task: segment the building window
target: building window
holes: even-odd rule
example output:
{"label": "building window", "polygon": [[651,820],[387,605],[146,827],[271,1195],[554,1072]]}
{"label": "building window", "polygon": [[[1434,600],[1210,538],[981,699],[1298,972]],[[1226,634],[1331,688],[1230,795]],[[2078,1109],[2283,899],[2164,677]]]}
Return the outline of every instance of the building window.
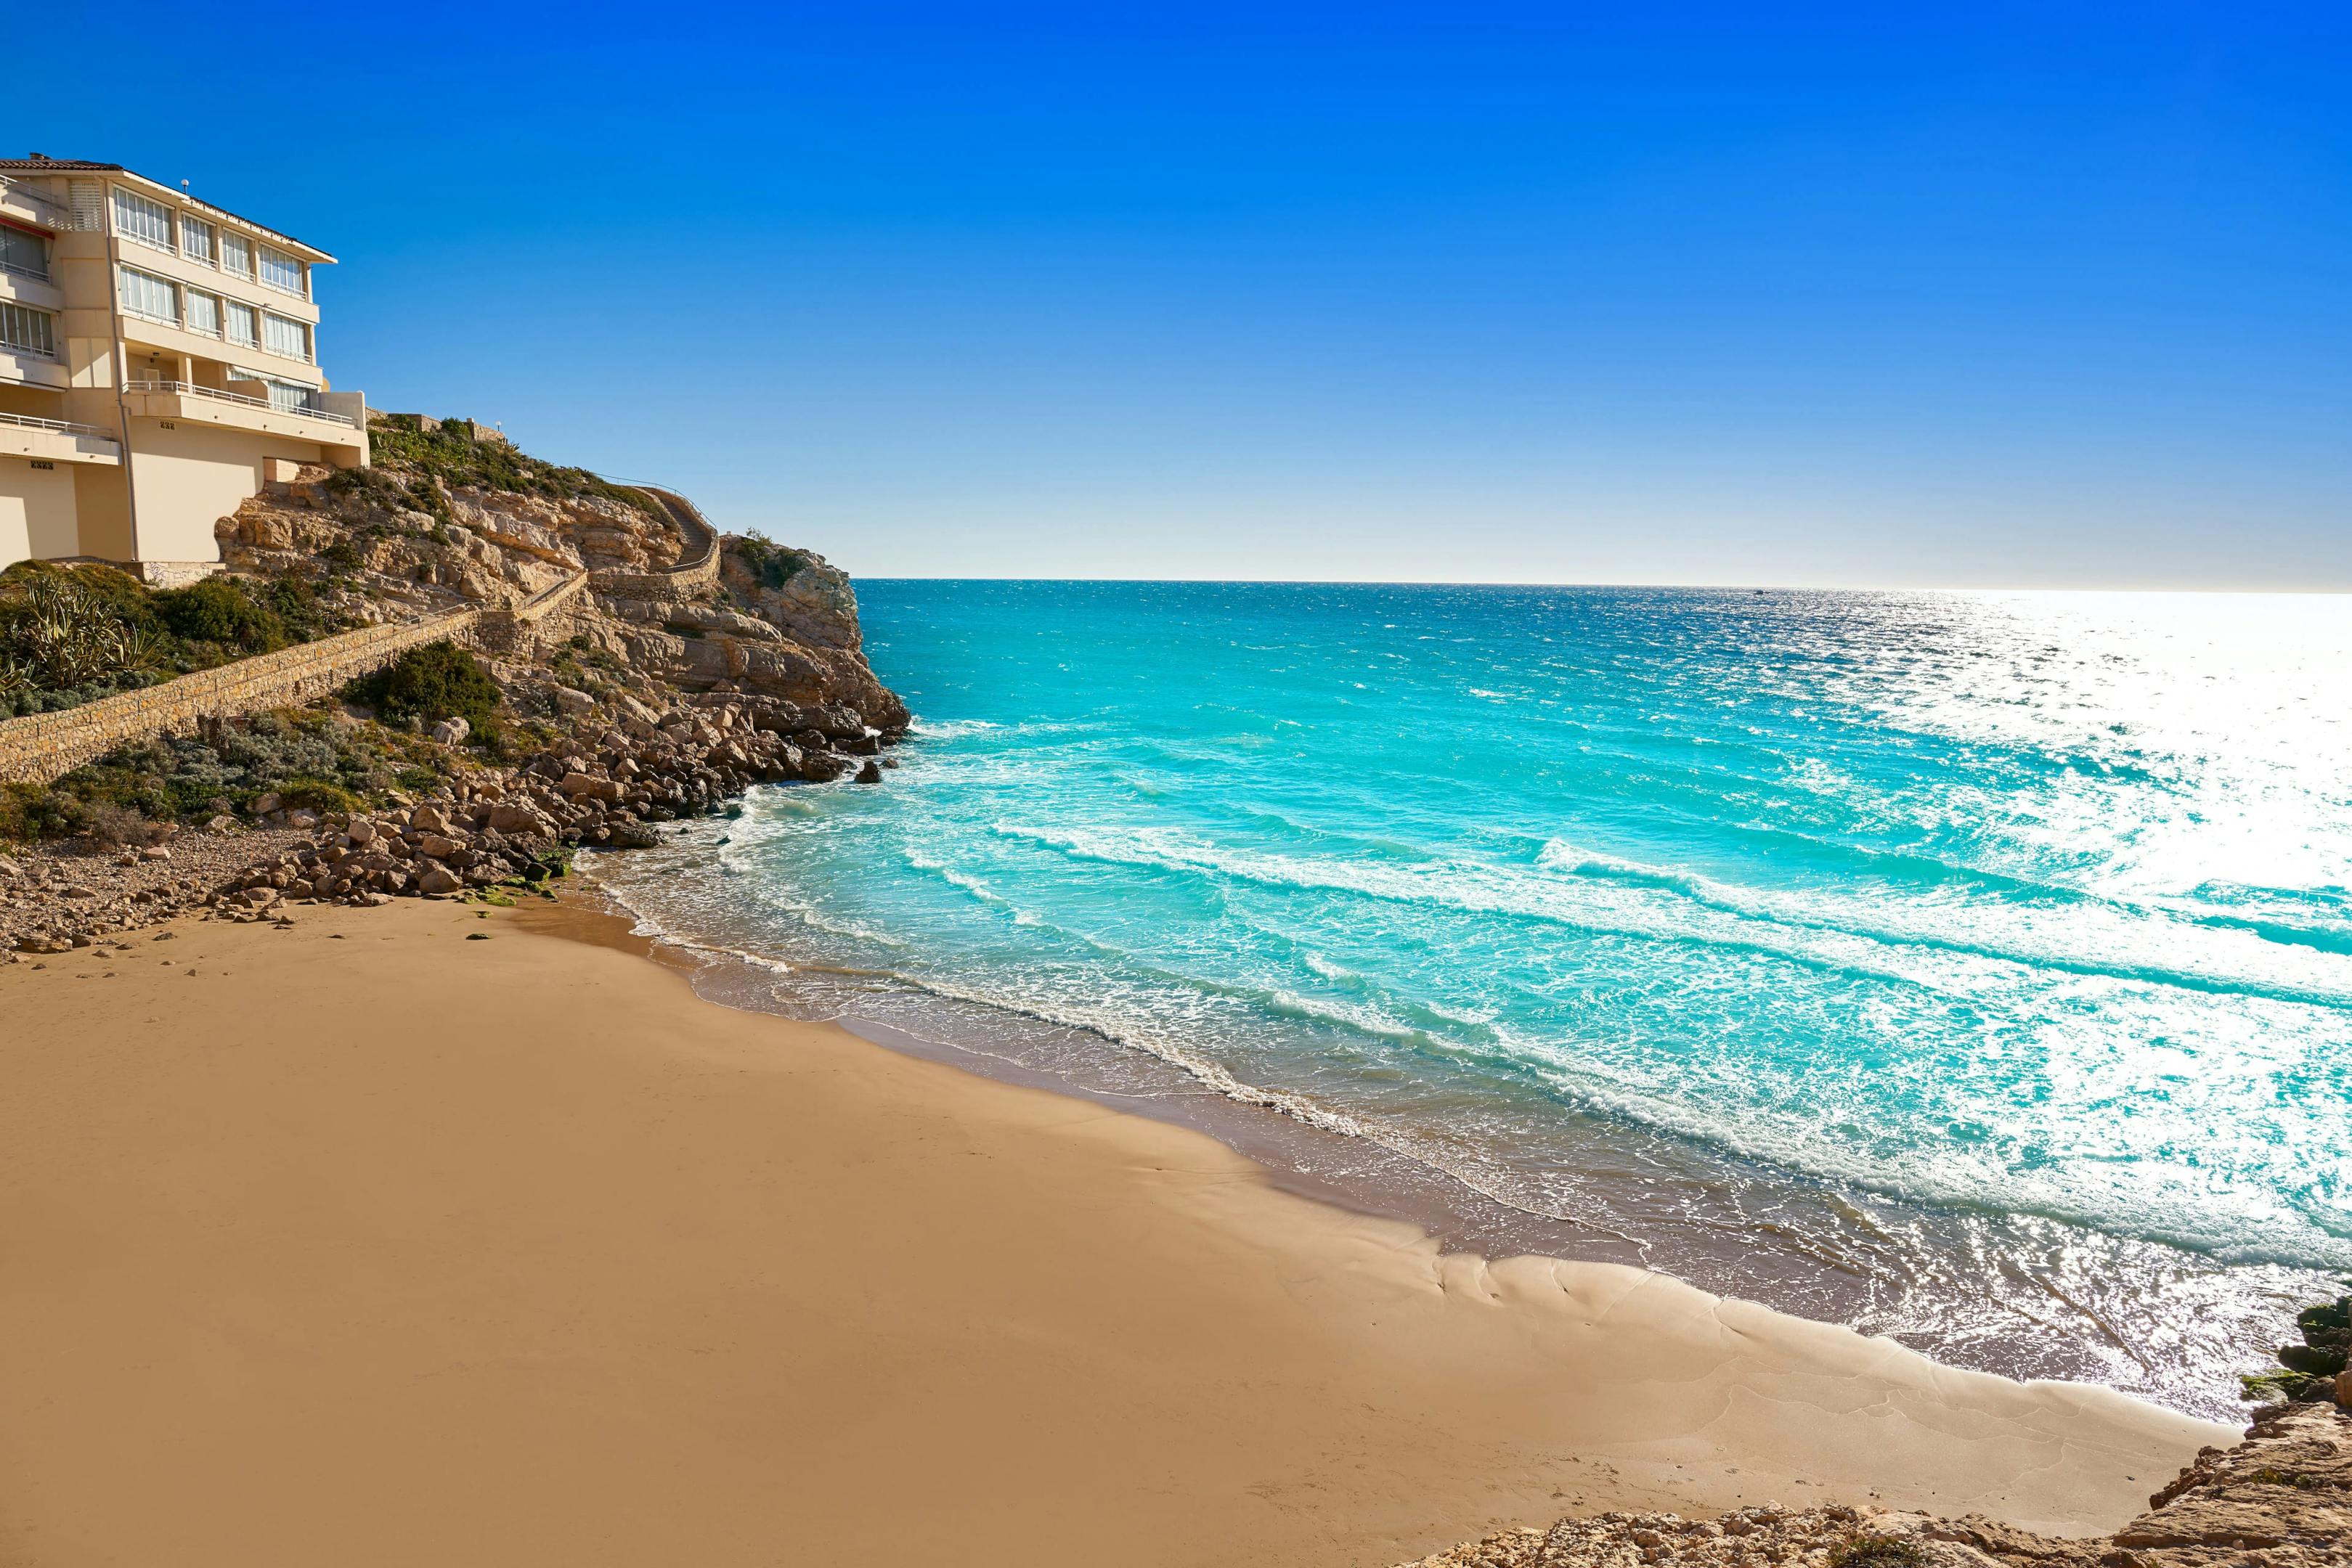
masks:
{"label": "building window", "polygon": [[125,314],[168,325],[177,326],[180,320],[177,286],[169,280],[126,267],[119,267],[121,307]]}
{"label": "building window", "polygon": [[116,233],[121,237],[167,252],[173,250],[172,213],[165,205],[118,187],[112,193]]}
{"label": "building window", "polygon": [[258,277],[264,286],[299,297],[307,298],[306,267],[297,259],[265,245],[259,247],[259,262]]}
{"label": "building window", "polygon": [[221,300],[216,297],[190,288],[184,294],[186,330],[216,338],[221,335]]}
{"label": "building window", "polygon": [[252,276],[252,246],[245,236],[231,232],[224,232],[219,235],[219,266],[222,270],[245,277]]}
{"label": "building window", "polygon": [[269,379],[267,383],[268,400],[273,407],[282,412],[302,413],[312,410],[318,393],[314,388]]}
{"label": "building window", "polygon": [[310,329],[306,324],[265,311],[263,315],[263,347],[268,352],[309,362],[311,359]]}
{"label": "building window", "polygon": [[0,302],[0,345],[52,359],[56,357],[54,319],[50,314],[8,302]]}
{"label": "building window", "polygon": [[208,222],[184,215],[180,218],[180,246],[182,255],[189,260],[210,266],[215,262],[215,227]]}
{"label": "building window", "polygon": [[41,236],[0,224],[0,270],[45,281],[49,277],[46,245]]}
{"label": "building window", "polygon": [[224,337],[229,343],[245,347],[258,347],[257,310],[252,307],[234,300],[225,300],[224,305]]}

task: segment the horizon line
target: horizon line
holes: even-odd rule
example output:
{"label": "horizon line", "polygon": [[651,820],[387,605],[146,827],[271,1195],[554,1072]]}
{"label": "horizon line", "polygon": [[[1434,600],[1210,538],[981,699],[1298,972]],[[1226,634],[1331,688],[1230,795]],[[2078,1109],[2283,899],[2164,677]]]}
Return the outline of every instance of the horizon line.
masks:
{"label": "horizon line", "polygon": [[2263,587],[2163,587],[1975,584],[1971,585],[1858,584],[1687,581],[1396,579],[1369,578],[1264,578],[973,575],[881,573],[848,573],[854,582],[975,582],[1188,586],[1402,587],[1654,591],[1702,591],[1763,593],[1786,593],[2083,594],[2322,598],[2352,596],[2352,584],[2311,588]]}

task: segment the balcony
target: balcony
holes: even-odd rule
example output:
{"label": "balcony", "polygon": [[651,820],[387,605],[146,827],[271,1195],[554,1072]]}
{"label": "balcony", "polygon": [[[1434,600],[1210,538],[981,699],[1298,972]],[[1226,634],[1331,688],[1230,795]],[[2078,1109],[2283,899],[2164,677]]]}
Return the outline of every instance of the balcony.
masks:
{"label": "balcony", "polygon": [[44,390],[63,391],[70,384],[66,368],[53,354],[32,349],[0,343],[0,384],[11,384]]}
{"label": "balcony", "polygon": [[120,465],[121,446],[113,434],[92,425],[0,412],[0,457],[17,457],[40,462]]}
{"label": "balcony", "polygon": [[334,446],[356,446],[361,443],[364,404],[360,393],[312,393],[298,404],[182,382],[147,379],[128,382],[123,389],[127,410],[133,414],[194,422],[264,434],[286,435]]}
{"label": "balcony", "polygon": [[68,208],[45,191],[24,182],[0,177],[0,211],[54,232],[72,227]]}
{"label": "balcony", "polygon": [[[360,417],[355,412],[346,413],[323,401],[335,392],[316,392],[295,405],[261,397],[247,397],[244,392],[226,392],[210,385],[196,385],[189,381],[129,381],[121,387],[124,397],[173,397],[253,413],[288,413],[295,418],[318,418],[334,425],[346,425],[353,430],[360,428]],[[152,409],[135,409],[140,413],[152,413]]]}

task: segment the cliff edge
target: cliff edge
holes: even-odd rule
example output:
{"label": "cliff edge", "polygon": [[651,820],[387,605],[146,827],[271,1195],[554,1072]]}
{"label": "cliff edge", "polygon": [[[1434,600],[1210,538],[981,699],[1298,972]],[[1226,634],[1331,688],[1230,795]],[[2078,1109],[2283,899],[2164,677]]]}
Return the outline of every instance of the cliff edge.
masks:
{"label": "cliff edge", "polygon": [[370,423],[376,465],[362,471],[305,466],[270,483],[216,527],[224,559],[234,573],[314,580],[346,620],[419,619],[471,605],[516,606],[586,574],[585,591],[521,641],[499,650],[492,670],[519,715],[555,716],[582,692],[595,699],[615,691],[658,708],[667,693],[744,693],[813,706],[848,708],[883,733],[904,729],[907,709],[866,665],[850,579],[818,555],[751,536],[712,537],[688,503],[532,459],[474,422],[376,413]]}

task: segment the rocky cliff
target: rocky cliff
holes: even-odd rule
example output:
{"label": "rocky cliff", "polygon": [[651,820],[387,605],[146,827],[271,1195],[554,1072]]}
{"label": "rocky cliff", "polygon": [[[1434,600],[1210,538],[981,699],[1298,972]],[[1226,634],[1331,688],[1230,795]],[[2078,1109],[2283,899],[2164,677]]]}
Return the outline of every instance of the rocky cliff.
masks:
{"label": "rocky cliff", "polygon": [[848,707],[886,733],[904,728],[907,710],[866,666],[851,581],[819,556],[742,536],[721,539],[719,571],[667,575],[710,544],[688,533],[694,523],[646,495],[532,461],[466,423],[379,415],[376,467],[360,472],[306,467],[247,501],[215,529],[230,569],[267,576],[325,577],[322,591],[346,617],[361,620],[419,617],[467,605],[513,605],[586,571],[589,590],[526,642],[502,650],[493,670],[520,713],[552,715],[571,694],[622,691],[658,707],[668,691],[746,693],[812,706]]}

